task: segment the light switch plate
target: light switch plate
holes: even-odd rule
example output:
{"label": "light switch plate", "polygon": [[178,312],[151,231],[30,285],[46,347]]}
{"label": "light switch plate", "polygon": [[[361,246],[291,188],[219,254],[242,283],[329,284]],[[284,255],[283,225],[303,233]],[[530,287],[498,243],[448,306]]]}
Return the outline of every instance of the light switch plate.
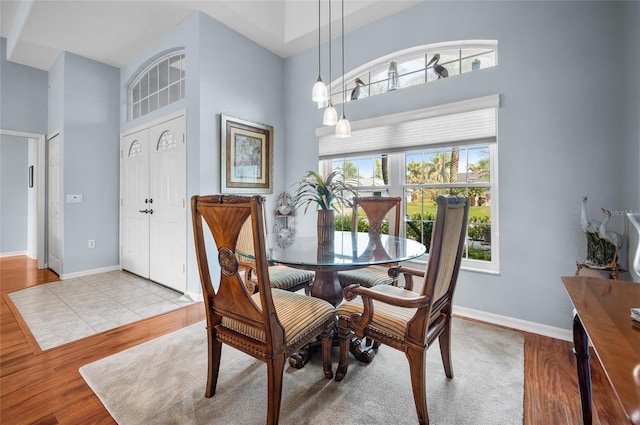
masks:
{"label": "light switch plate", "polygon": [[66,202],[69,203],[83,203],[82,194],[67,194],[66,197]]}

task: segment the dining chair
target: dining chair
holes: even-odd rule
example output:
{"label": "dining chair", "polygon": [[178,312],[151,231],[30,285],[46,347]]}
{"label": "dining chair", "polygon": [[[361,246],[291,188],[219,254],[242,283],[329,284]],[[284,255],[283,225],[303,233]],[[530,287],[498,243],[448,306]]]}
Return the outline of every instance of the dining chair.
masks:
{"label": "dining chair", "polygon": [[[263,208],[264,199],[260,196],[209,195],[192,197],[191,202],[195,246],[206,312],[208,351],[208,367],[205,397],[214,397],[221,363],[221,348],[224,343],[267,364],[267,387],[268,395],[267,424],[278,424],[281,401],[284,367],[289,356],[320,336],[324,377],[329,379],[333,377],[331,362],[332,337],[335,320],[335,308],[329,303],[321,299],[271,287],[266,254]],[[258,292],[252,294],[247,289],[239,272],[239,264],[236,254],[236,246],[241,229],[247,217],[251,220],[253,234]],[[205,238],[205,228],[208,228],[207,235],[211,234],[218,253],[209,253],[207,247],[211,248],[211,242]],[[214,269],[210,268],[209,257],[218,263]],[[214,284],[211,273],[219,273]]]}
{"label": "dining chair", "polygon": [[426,365],[426,351],[437,337],[445,373],[448,378],[453,378],[451,351],[451,330],[452,304],[465,241],[469,207],[468,197],[438,196],[436,200],[437,208],[433,229],[428,261],[425,272],[401,266],[390,270],[392,277],[403,273],[406,279],[418,276],[424,280],[419,293],[408,289],[390,285],[379,285],[372,288],[351,285],[343,290],[345,301],[337,307],[338,322],[337,327],[340,343],[339,365],[336,374],[336,381],[342,380],[347,373],[350,341],[353,333],[358,338],[369,337],[376,341],[404,352],[408,360],[414,401],[420,424],[428,424],[425,381]]}
{"label": "dining chair", "polygon": [[[310,293],[310,288],[313,282],[315,275],[313,271],[292,268],[282,265],[269,265],[268,269],[272,288],[281,289],[294,292],[303,289],[308,296]],[[249,217],[241,228],[237,244],[237,255],[240,266],[244,272],[245,282],[250,291],[255,291],[256,287],[255,276],[255,263],[253,246],[254,244],[251,219]]]}
{"label": "dining chair", "polygon": [[[392,236],[398,236],[400,226],[401,210],[401,197],[390,197],[374,196],[372,197],[361,197],[355,198],[353,202],[352,223],[352,231],[357,232],[359,219],[358,208],[362,209],[366,215],[369,225],[368,234],[374,237],[379,237],[382,233],[382,226],[388,215],[394,218],[390,221],[388,234]],[[396,281],[388,275],[388,268],[397,264],[391,263],[386,265],[375,265],[360,269],[343,271],[338,273],[340,284],[344,288],[352,284],[357,284],[368,288],[384,284],[394,284]],[[389,214],[393,209],[394,215]]]}

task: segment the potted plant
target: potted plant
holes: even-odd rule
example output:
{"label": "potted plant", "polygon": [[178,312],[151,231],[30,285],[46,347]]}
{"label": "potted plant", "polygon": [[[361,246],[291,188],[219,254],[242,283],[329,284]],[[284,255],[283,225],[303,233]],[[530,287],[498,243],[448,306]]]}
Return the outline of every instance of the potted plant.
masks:
{"label": "potted plant", "polygon": [[356,194],[352,185],[344,180],[343,173],[339,170],[334,170],[324,178],[319,173],[309,170],[299,183],[293,198],[293,204],[296,209],[301,206],[305,207],[305,213],[311,204],[316,204],[318,211],[318,237],[320,241],[330,240],[333,236],[335,228],[335,212],[334,207],[338,205],[344,208],[353,206],[351,200]]}

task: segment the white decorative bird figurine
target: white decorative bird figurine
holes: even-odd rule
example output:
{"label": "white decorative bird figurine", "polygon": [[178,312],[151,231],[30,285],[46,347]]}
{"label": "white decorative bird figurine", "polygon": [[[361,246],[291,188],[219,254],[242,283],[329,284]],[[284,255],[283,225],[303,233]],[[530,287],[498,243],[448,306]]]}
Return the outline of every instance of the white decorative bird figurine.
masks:
{"label": "white decorative bird figurine", "polygon": [[608,222],[611,216],[611,212],[607,209],[601,208],[605,216],[598,229],[598,235],[603,239],[607,241],[612,244],[615,248],[611,262],[607,265],[612,268],[617,268],[617,262],[618,252],[622,244],[620,235],[612,231],[608,231],[606,228]]}
{"label": "white decorative bird figurine", "polygon": [[583,196],[582,200],[581,213],[581,224],[582,230],[586,233],[597,233],[600,223],[596,221],[590,221],[587,216],[587,206],[586,208],[587,201],[587,197]]}
{"label": "white decorative bird figurine", "polygon": [[598,233],[602,239],[604,239],[615,245],[618,250],[621,246],[621,239],[620,235],[612,231],[608,231],[606,228],[608,222],[611,216],[611,212],[605,208],[601,208],[604,214],[604,218],[600,225],[598,229]]}

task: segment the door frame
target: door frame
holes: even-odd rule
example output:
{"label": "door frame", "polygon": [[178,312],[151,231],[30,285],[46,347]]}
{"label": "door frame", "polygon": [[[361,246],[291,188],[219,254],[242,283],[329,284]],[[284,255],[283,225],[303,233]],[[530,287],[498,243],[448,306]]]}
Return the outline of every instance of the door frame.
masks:
{"label": "door frame", "polygon": [[37,244],[36,251],[38,269],[47,268],[47,237],[46,220],[45,220],[47,208],[46,201],[46,159],[45,155],[46,149],[46,139],[45,134],[1,129],[0,127],[0,134],[3,135],[22,137],[36,140],[36,154],[34,160],[34,168],[35,172],[34,181],[34,187],[36,191],[36,236]]}

